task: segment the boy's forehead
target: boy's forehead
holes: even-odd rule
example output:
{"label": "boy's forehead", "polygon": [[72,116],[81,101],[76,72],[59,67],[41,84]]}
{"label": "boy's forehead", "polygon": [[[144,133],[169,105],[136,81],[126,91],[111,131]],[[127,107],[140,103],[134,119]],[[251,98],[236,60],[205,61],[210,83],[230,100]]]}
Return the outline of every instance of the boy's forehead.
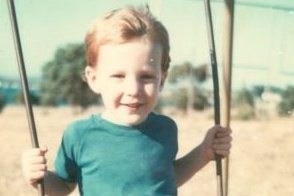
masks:
{"label": "boy's forehead", "polygon": [[129,70],[143,70],[156,69],[156,70],[161,68],[161,60],[162,50],[160,44],[153,43],[149,42],[150,43],[140,42],[128,42],[123,44],[109,44],[102,46],[100,51],[97,63],[97,69],[103,72],[106,71],[106,72]]}
{"label": "boy's forehead", "polygon": [[108,61],[115,61],[119,58],[124,59],[144,60],[148,60],[148,62],[155,62],[158,58],[161,59],[162,51],[162,49],[161,44],[155,42],[138,40],[128,42],[119,44],[113,43],[106,44],[101,46],[98,55],[100,60],[103,61],[107,60]]}

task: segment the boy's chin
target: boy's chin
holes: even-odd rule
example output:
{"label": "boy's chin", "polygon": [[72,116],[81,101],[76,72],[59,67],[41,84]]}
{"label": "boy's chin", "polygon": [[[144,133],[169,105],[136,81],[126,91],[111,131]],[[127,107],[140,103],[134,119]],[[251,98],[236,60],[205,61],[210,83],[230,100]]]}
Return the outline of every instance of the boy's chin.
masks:
{"label": "boy's chin", "polygon": [[120,124],[126,125],[129,126],[135,126],[140,124],[146,120],[147,116],[144,116],[133,114],[131,115],[122,116],[120,119]]}
{"label": "boy's chin", "polygon": [[134,126],[138,125],[142,123],[147,119],[148,115],[148,112],[147,114],[137,113],[132,113],[132,114],[124,112],[118,111],[115,112],[117,113],[107,113],[107,112],[103,114],[104,118],[111,121],[116,124],[128,126]]}

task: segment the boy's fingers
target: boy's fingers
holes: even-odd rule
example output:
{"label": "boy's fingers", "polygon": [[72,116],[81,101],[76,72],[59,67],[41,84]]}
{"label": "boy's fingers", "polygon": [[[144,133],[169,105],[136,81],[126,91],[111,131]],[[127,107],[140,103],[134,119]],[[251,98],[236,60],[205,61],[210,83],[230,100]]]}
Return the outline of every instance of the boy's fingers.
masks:
{"label": "boy's fingers", "polygon": [[226,128],[221,127],[217,128],[216,135],[216,137],[224,137],[230,135],[231,135],[232,132],[230,128]]}
{"label": "boy's fingers", "polygon": [[25,156],[30,156],[39,155],[43,155],[48,151],[47,147],[43,147],[39,148],[34,148],[25,152],[24,155]]}
{"label": "boy's fingers", "polygon": [[41,179],[45,176],[46,172],[44,171],[40,171],[32,173],[30,177],[30,181],[31,183],[35,183],[36,181]]}
{"label": "boy's fingers", "polygon": [[216,150],[215,153],[224,157],[225,157],[229,156],[230,152],[231,151],[221,150]]}
{"label": "boy's fingers", "polygon": [[48,150],[47,146],[42,146],[41,148],[40,146],[40,151],[42,155],[43,155],[48,152]]}
{"label": "boy's fingers", "polygon": [[36,148],[32,149],[31,149],[25,152],[24,153],[24,157],[29,156],[39,155],[40,153],[40,149]]}
{"label": "boy's fingers", "polygon": [[217,132],[220,133],[225,133],[226,132],[231,133],[231,129],[226,127],[217,126],[216,129],[217,127]]}
{"label": "boy's fingers", "polygon": [[38,164],[31,166],[30,171],[34,172],[43,171],[47,171],[47,166],[44,164]]}
{"label": "boy's fingers", "polygon": [[22,162],[25,164],[31,164],[42,163],[46,163],[47,161],[45,157],[45,153],[48,151],[46,146],[41,148],[37,148],[31,149],[25,152],[22,156]]}
{"label": "boy's fingers", "polygon": [[47,163],[47,159],[43,156],[34,156],[36,157],[31,157],[28,161],[28,163],[33,164],[46,164]]}
{"label": "boy's fingers", "polygon": [[230,136],[222,136],[224,137],[219,137],[214,139],[213,143],[216,144],[227,143],[231,143],[232,141],[232,137]]}
{"label": "boy's fingers", "polygon": [[28,156],[30,157],[24,156],[23,155],[22,162],[23,166],[34,164],[46,164],[47,162],[47,158],[46,160],[45,156],[39,155],[36,155],[32,156]]}
{"label": "boy's fingers", "polygon": [[214,144],[213,146],[215,154],[217,154],[223,157],[228,157],[230,153],[231,144],[229,143],[225,144]]}
{"label": "boy's fingers", "polygon": [[231,147],[231,144],[229,143],[223,143],[219,144],[214,144],[213,147],[215,151],[218,150],[225,150],[229,151]]}

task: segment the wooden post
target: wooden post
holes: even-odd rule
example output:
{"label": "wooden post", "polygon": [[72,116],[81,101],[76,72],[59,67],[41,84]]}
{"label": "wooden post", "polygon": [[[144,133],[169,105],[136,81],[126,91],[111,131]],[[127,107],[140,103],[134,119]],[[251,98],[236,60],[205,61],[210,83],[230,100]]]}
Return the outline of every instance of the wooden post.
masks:
{"label": "wooden post", "polygon": [[[232,67],[232,63],[233,41],[233,34],[234,12],[234,0],[225,0],[225,4],[224,27],[224,41],[223,45],[224,47],[223,52],[224,50],[223,57],[223,90],[222,107],[222,122],[221,124],[226,127],[230,127],[230,120],[231,112],[230,114],[231,102],[231,83]],[[228,156],[225,160],[224,177],[224,196],[228,196],[229,180],[229,158]]]}

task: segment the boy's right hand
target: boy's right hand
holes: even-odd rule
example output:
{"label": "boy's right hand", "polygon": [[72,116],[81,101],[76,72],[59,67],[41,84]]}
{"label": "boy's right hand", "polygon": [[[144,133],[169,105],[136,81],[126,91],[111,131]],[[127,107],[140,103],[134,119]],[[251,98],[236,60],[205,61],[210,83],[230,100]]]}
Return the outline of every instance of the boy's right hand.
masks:
{"label": "boy's right hand", "polygon": [[25,178],[26,182],[35,187],[37,186],[39,180],[41,180],[46,175],[47,171],[47,161],[45,157],[45,155],[48,151],[47,147],[42,147],[40,148],[35,148],[25,151],[22,156],[22,166],[23,174]]}

